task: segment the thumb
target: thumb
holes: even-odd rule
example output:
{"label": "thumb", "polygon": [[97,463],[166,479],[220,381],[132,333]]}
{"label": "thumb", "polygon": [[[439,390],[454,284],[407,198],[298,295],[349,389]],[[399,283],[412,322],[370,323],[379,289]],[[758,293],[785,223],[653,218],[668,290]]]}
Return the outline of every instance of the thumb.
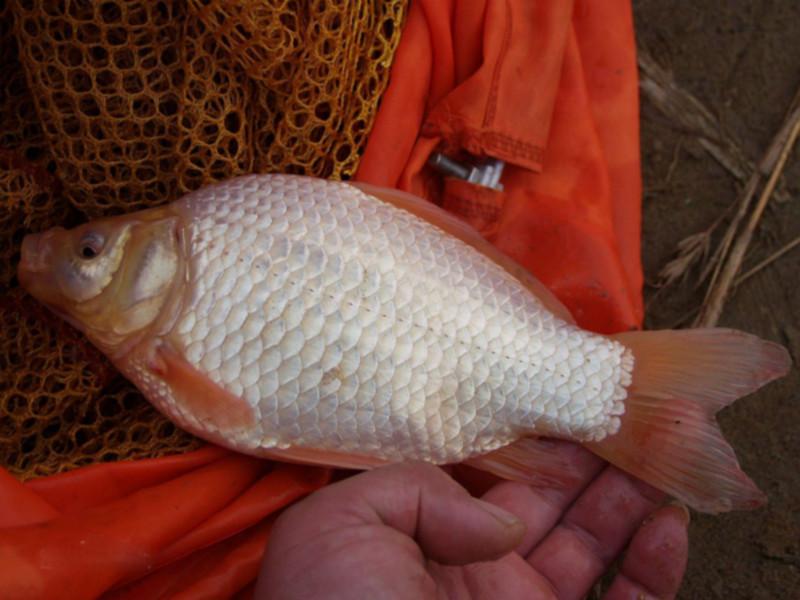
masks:
{"label": "thumb", "polygon": [[[461,486],[440,470],[428,465],[408,465],[419,486],[416,526],[413,535],[423,552],[427,557],[444,564],[459,565],[496,559],[508,553],[520,543],[525,531],[525,524],[509,512],[489,502],[472,497]],[[388,524],[396,523],[395,515],[383,512],[384,521]]]}
{"label": "thumb", "polygon": [[314,538],[328,530],[367,525],[384,525],[414,539],[426,557],[444,564],[459,565],[496,559],[511,551],[517,546],[525,532],[525,525],[510,513],[492,504],[475,498],[439,468],[423,463],[404,463],[376,469],[339,482],[317,492],[288,511],[284,518],[291,523],[292,536],[296,542],[306,537]]}

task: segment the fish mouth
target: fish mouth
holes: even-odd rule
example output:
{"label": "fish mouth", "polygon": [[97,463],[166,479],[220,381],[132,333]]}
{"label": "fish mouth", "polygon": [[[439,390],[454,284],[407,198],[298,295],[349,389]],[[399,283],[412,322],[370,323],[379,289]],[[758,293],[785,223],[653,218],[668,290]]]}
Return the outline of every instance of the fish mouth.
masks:
{"label": "fish mouth", "polygon": [[21,258],[17,268],[17,276],[20,286],[50,311],[80,331],[84,329],[79,321],[64,310],[54,301],[52,269],[53,237],[65,229],[58,227],[42,233],[25,235],[21,245]]}
{"label": "fish mouth", "polygon": [[22,288],[29,292],[36,274],[41,272],[41,253],[39,249],[41,244],[41,234],[29,234],[24,237],[21,247],[21,259],[18,265],[17,272],[17,277]]}
{"label": "fish mouth", "polygon": [[32,288],[35,284],[36,279],[49,271],[52,254],[52,248],[51,239],[60,231],[65,231],[60,227],[37,234],[28,234],[23,239],[21,247],[21,259],[17,269],[17,276],[21,286],[30,293]]}

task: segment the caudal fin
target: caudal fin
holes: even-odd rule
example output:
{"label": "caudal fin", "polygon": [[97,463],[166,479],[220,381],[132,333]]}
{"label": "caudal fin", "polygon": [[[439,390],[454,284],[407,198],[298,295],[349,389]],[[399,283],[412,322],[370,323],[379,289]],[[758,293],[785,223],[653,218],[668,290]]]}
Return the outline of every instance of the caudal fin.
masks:
{"label": "caudal fin", "polygon": [[612,463],[702,512],[714,513],[755,508],[765,503],[766,497],[740,468],[732,448],[722,436],[714,416],[717,411],[737,399],[786,374],[791,364],[788,352],[781,346],[738,331],[723,329],[697,329],[674,331],[630,332],[613,337],[631,349],[635,358],[634,372],[620,429],[616,434],[599,442],[586,444],[591,450]]}

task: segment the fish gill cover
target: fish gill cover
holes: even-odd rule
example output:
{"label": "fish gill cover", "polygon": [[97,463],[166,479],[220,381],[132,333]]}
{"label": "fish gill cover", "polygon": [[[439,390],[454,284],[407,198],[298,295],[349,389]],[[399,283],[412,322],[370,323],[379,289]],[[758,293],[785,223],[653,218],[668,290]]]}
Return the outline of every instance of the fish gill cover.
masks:
{"label": "fish gill cover", "polygon": [[0,464],[22,478],[51,474],[100,461],[161,456],[195,447],[200,443],[168,422],[79,335],[50,317],[17,289],[14,276],[22,235],[58,225],[70,225],[90,217],[165,204],[209,182],[248,172],[287,172],[339,179],[354,175],[389,74],[407,4],[405,0],[366,0],[338,4],[295,0],[150,2],[126,1],[54,3],[43,0],[0,0],[0,305]]}

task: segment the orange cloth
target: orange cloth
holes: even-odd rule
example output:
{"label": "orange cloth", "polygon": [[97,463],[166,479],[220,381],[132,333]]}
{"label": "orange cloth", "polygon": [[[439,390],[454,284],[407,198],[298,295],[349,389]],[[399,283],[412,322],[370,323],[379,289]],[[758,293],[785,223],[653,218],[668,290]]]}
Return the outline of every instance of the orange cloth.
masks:
{"label": "orange cloth", "polygon": [[[643,316],[640,252],[640,193],[637,72],[631,7],[628,0],[597,2],[568,1],[419,0],[411,8],[382,104],[356,177],[365,182],[399,188],[429,198],[466,219],[499,248],[535,274],[566,304],[582,327],[606,333],[639,327]],[[464,151],[506,160],[503,193],[452,179],[443,182],[425,163],[434,148],[460,159]]]}
{"label": "orange cloth", "polygon": [[[640,201],[637,77],[630,0],[584,1],[550,0],[415,0],[412,4],[383,101],[358,172],[358,179],[423,195],[468,220],[503,251],[531,270],[565,302],[582,326],[605,333],[638,327],[642,320],[641,271],[639,256]],[[325,469],[273,464],[210,447],[178,457],[94,466],[22,484],[0,470],[0,598],[178,597],[193,598],[248,597],[275,512],[329,481]],[[500,157],[507,162],[502,193],[440,176],[424,165],[434,149],[464,160],[469,155]]]}
{"label": "orange cloth", "polygon": [[181,592],[193,598],[224,597],[245,588],[255,578],[269,531],[272,513],[328,482],[329,472],[325,469],[268,463],[211,446],[185,455],[159,459],[98,465],[21,484],[8,476],[0,484],[0,514],[4,515],[0,535],[0,598],[94,598],[114,587],[113,598],[151,598]]}

